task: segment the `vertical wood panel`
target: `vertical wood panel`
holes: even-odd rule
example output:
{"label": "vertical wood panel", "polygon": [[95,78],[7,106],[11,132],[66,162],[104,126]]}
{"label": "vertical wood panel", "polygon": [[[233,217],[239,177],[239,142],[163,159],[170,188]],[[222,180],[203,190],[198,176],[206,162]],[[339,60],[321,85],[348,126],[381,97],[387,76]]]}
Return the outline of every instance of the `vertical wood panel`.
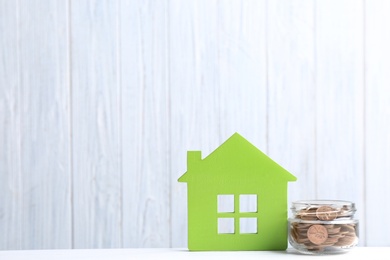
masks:
{"label": "vertical wood panel", "polygon": [[316,114],[315,105],[316,101],[315,90],[315,36],[314,1],[301,0],[303,1],[268,1],[267,17],[268,67],[268,87],[269,91],[268,106],[268,147],[270,156],[297,177],[297,182],[289,183],[288,204],[295,200],[308,199],[314,199],[316,190],[315,181],[315,143],[316,137],[315,118]]}
{"label": "vertical wood panel", "polygon": [[176,181],[186,170],[187,160],[187,150],[202,150],[202,157],[206,156],[220,144],[220,128],[219,113],[220,103],[219,66],[218,52],[219,40],[218,23],[219,15],[217,1],[200,1],[192,2],[170,1],[170,59],[171,113],[171,153],[170,157],[171,167],[171,178],[172,186],[171,190],[172,234],[172,247],[187,247],[187,188],[185,184]]}
{"label": "vertical wood panel", "polygon": [[220,83],[219,103],[218,112],[220,119],[220,134],[223,142],[235,132],[239,132],[241,134],[261,150],[265,151],[266,147],[267,127],[267,103],[267,73],[266,64],[267,60],[266,53],[266,6],[265,1],[252,0],[254,1],[234,1],[229,6],[222,3],[218,3],[219,13],[218,26],[215,33],[219,37],[218,52],[218,62],[219,72],[217,76]]}
{"label": "vertical wood panel", "polygon": [[170,247],[170,173],[169,150],[169,126],[170,122],[169,113],[168,42],[168,1],[131,1],[123,0],[121,10],[121,38],[122,60],[121,76],[122,92],[122,108],[123,164],[123,239],[125,247]]}
{"label": "vertical wood panel", "polygon": [[177,1],[170,1],[170,65],[171,107],[171,166],[172,182],[171,195],[172,215],[172,247],[185,247],[187,243],[187,216],[186,185],[177,182],[177,178],[186,171],[186,150],[201,150],[203,159],[236,131],[240,133],[258,146],[265,145],[265,94],[266,90],[265,79],[265,57],[264,17],[258,14],[264,12],[264,1],[233,2],[229,5],[214,1],[198,1],[193,3]]}
{"label": "vertical wood panel", "polygon": [[18,7],[16,1],[1,0],[0,3],[0,189],[1,193],[0,200],[0,250],[13,249],[20,249],[22,237],[21,228],[21,197],[22,193],[20,159],[20,99],[18,45]]}
{"label": "vertical wood panel", "polygon": [[366,134],[365,146],[366,156],[366,208],[365,213],[367,246],[390,246],[390,227],[386,217],[390,215],[390,210],[387,205],[387,201],[390,196],[390,178],[389,174],[390,168],[390,87],[390,76],[389,72],[390,60],[390,31],[388,27],[390,20],[389,14],[390,10],[390,1],[374,0],[376,1],[366,1],[366,77],[366,120],[365,124]]}
{"label": "vertical wood panel", "polygon": [[73,232],[74,248],[95,248],[118,247],[122,246],[121,192],[120,109],[120,93],[118,59],[118,27],[119,7],[117,1],[102,1],[85,0],[71,2],[71,19],[72,101],[72,139],[73,177],[73,217],[74,225]]}
{"label": "vertical wood panel", "polygon": [[317,1],[316,16],[317,45],[316,54],[317,60],[316,64],[317,86],[317,147],[316,151],[317,173],[317,196],[321,198],[350,200],[355,202],[358,209],[357,216],[361,220],[360,229],[361,246],[365,244],[364,233],[364,226],[365,220],[362,214],[365,210],[364,195],[364,179],[363,116],[364,112],[363,55],[363,8],[362,1],[344,0],[346,1]]}
{"label": "vertical wood panel", "polygon": [[20,33],[19,37],[20,51],[20,70],[21,116],[21,179],[23,190],[22,195],[22,248],[26,249],[43,248],[67,248],[71,247],[70,160],[69,104],[68,55],[68,7],[66,1],[49,1],[19,1]]}

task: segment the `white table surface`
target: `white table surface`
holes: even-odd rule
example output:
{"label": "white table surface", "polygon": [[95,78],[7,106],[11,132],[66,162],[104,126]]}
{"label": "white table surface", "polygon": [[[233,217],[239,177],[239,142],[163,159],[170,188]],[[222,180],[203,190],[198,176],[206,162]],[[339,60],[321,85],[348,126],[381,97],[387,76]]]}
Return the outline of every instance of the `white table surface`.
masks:
{"label": "white table surface", "polygon": [[[235,260],[240,259],[244,260],[257,259],[308,259],[309,255],[302,255],[291,249],[284,251],[243,251],[221,252],[190,252],[186,249],[180,249],[174,248],[172,249],[83,249],[61,250],[30,250],[8,251],[0,251],[0,260],[30,260],[34,259],[45,260],[74,260],[105,260],[156,259],[158,260],[167,259],[171,260],[178,259],[184,260],[189,259],[200,259],[204,260],[211,259]],[[321,260],[330,259],[356,260],[359,256],[359,259],[390,259],[390,247],[357,247],[349,252],[335,255],[319,256]]]}

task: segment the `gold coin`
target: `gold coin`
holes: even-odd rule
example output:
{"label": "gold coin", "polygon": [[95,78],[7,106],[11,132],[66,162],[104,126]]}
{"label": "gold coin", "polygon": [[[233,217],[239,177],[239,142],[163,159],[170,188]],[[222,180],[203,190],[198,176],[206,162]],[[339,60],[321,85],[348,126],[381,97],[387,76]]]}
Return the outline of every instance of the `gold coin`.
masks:
{"label": "gold coin", "polygon": [[326,228],[324,226],[320,225],[313,225],[308,229],[307,234],[308,239],[314,244],[319,245],[320,245],[326,241],[328,237],[328,233]]}
{"label": "gold coin", "polygon": [[336,217],[337,219],[337,210],[336,210],[329,206],[320,206],[316,211],[316,215],[318,219],[325,221],[330,221],[335,219]]}

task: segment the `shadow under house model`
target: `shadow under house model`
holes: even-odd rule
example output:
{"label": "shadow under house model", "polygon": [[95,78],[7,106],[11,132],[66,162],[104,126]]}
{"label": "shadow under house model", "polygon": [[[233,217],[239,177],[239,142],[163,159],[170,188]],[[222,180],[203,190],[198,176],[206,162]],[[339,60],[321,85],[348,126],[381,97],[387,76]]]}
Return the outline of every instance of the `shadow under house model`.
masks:
{"label": "shadow under house model", "polygon": [[287,182],[297,180],[294,176],[275,162],[236,132],[219,147],[203,160],[201,156],[201,151],[188,151],[187,158],[187,171],[179,178],[179,182],[186,182],[188,194],[188,250],[284,250],[288,247],[287,240]]}

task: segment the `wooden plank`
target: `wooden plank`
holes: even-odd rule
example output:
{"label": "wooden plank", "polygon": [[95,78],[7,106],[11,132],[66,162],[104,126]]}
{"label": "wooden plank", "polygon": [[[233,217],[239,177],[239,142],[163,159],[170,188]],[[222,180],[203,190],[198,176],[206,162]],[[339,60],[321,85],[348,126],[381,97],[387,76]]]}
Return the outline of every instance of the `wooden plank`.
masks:
{"label": "wooden plank", "polygon": [[177,183],[177,179],[186,171],[186,150],[201,150],[203,159],[236,131],[238,132],[258,147],[264,150],[266,133],[265,115],[266,101],[265,44],[265,22],[263,18],[258,12],[264,11],[264,1],[232,2],[228,5],[214,1],[199,1],[193,2],[171,1],[169,10],[170,16],[170,42],[171,130],[171,167],[172,247],[187,247],[187,194],[186,185]]}
{"label": "wooden plank", "polygon": [[219,100],[219,106],[217,111],[220,119],[219,130],[221,136],[220,141],[224,141],[235,132],[238,132],[260,149],[266,152],[267,122],[266,117],[267,109],[267,96],[266,21],[266,5],[265,1],[252,0],[250,1],[234,1],[229,5],[218,2],[217,19],[217,27],[214,33],[218,40],[218,55],[215,64],[219,72],[216,76],[218,78],[220,90],[218,96]]}
{"label": "wooden plank", "polygon": [[297,182],[288,184],[288,205],[293,201],[305,199],[314,199],[316,195],[315,174],[316,160],[315,151],[316,131],[315,124],[316,120],[315,73],[315,39],[314,2],[309,0],[300,1],[269,1],[267,7],[268,85],[268,97],[267,101],[268,111],[268,147],[269,155],[277,162],[297,177]]}
{"label": "wooden plank", "polygon": [[349,200],[355,202],[358,209],[357,216],[360,220],[360,245],[365,245],[365,220],[362,213],[366,211],[364,188],[364,116],[364,103],[363,26],[363,1],[346,0],[342,1],[333,0],[324,2],[320,1],[316,2],[316,80],[317,84],[316,100],[317,120],[316,124],[317,130],[316,155],[317,197],[329,199]]}
{"label": "wooden plank", "polygon": [[170,196],[169,128],[170,124],[169,110],[168,45],[168,1],[122,1],[120,16],[121,20],[120,40],[122,61],[121,74],[122,97],[121,101],[122,137],[123,199],[123,246],[128,247],[170,247]]}
{"label": "wooden plank", "polygon": [[0,126],[0,188],[1,192],[0,201],[0,250],[13,249],[20,249],[22,236],[21,229],[21,196],[22,192],[21,179],[20,156],[20,99],[18,45],[18,6],[16,1],[1,0],[0,3]]}
{"label": "wooden plank", "polygon": [[71,1],[71,45],[72,109],[72,143],[73,173],[73,247],[78,248],[97,248],[122,247],[121,174],[121,156],[120,115],[121,111],[120,102],[118,30],[119,6],[117,1]]}
{"label": "wooden plank", "polygon": [[169,10],[170,16],[170,75],[171,97],[171,162],[171,213],[172,223],[171,230],[172,234],[171,243],[173,247],[187,247],[187,185],[176,181],[186,170],[188,150],[201,150],[203,159],[223,141],[220,135],[220,119],[219,115],[220,101],[220,95],[218,47],[219,47],[218,34],[219,7],[217,1],[199,1],[193,2],[171,1]]}
{"label": "wooden plank", "polygon": [[67,248],[71,247],[71,182],[70,159],[69,69],[68,54],[68,6],[66,2],[58,0],[49,2],[41,0],[33,1],[19,1],[19,56],[20,92],[21,178],[22,192],[17,196],[21,196],[22,203],[21,216],[21,249]]}
{"label": "wooden plank", "polygon": [[365,70],[366,80],[365,94],[366,114],[365,129],[366,181],[366,206],[364,214],[362,214],[366,221],[366,246],[390,246],[390,234],[386,231],[390,230],[390,225],[384,216],[390,216],[390,211],[389,207],[384,205],[390,196],[390,189],[389,191],[390,179],[389,173],[390,167],[390,153],[389,149],[390,143],[390,95],[389,91],[390,77],[388,70],[390,63],[390,32],[388,28],[390,21],[389,13],[390,9],[390,1],[374,0],[376,1],[366,1],[365,15],[366,19],[365,42],[366,72]]}

